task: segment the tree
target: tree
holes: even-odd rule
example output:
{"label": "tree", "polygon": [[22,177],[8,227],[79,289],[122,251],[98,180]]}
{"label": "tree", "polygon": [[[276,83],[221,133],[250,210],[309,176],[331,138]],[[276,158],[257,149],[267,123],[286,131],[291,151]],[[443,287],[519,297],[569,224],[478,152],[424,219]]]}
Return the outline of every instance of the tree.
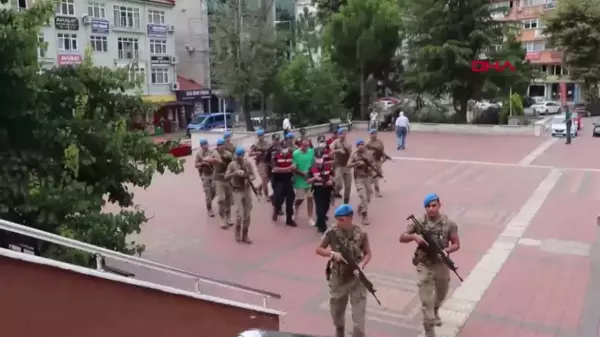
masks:
{"label": "tree", "polygon": [[275,110],[290,114],[303,125],[326,123],[332,118],[340,116],[342,109],[341,103],[343,96],[341,85],[333,65],[326,59],[322,60],[312,68],[309,58],[302,54],[296,54],[288,64],[280,69],[277,78],[277,90],[275,96]]}
{"label": "tree", "polygon": [[345,4],[346,6],[347,0],[312,0],[312,5],[316,7],[317,11],[317,16],[319,20],[323,23],[327,23],[333,14],[338,13]]}
{"label": "tree", "polygon": [[488,73],[476,73],[471,70],[471,62],[479,58],[482,53],[491,51],[494,46],[502,44],[504,24],[492,19],[492,15],[495,10],[489,7],[489,0],[452,0],[448,2],[432,0],[406,2],[407,10],[406,15],[411,18],[409,26],[407,23],[407,33],[411,37],[408,41],[408,61],[410,68],[407,73],[407,82],[418,92],[426,91],[438,96],[444,94],[450,94],[453,100],[458,119],[465,121],[468,101],[480,95],[483,87],[487,79]]}
{"label": "tree", "polygon": [[213,31],[211,38],[214,42],[211,51],[211,68],[219,80],[219,84],[241,104],[241,111],[246,122],[247,131],[253,131],[254,127],[250,118],[250,96],[259,94],[265,86],[265,82],[269,81],[276,72],[276,68],[282,55],[282,39],[276,34],[272,14],[272,1],[261,0],[257,6],[252,0],[223,0],[219,3],[215,2],[211,3],[211,20],[210,24]]}
{"label": "tree", "polygon": [[331,56],[331,60],[345,70],[355,83],[359,84],[360,90],[360,115],[363,120],[367,115],[367,97],[365,87],[368,77],[381,72],[383,68],[389,67],[401,43],[402,18],[397,0],[349,0],[347,4],[341,8],[340,12],[333,14],[325,29],[325,43],[327,51]]}
{"label": "tree", "polygon": [[[133,92],[135,82],[129,80],[131,69],[114,70],[94,67],[88,54],[82,65],[62,67],[41,71],[37,62],[37,47],[44,48],[38,41],[39,28],[54,14],[53,2],[41,2],[21,14],[15,10],[0,10],[0,38],[1,80],[0,98],[5,106],[0,117],[0,147],[3,153],[0,168],[0,218],[129,254],[140,253],[144,246],[127,240],[127,236],[140,231],[146,218],[143,212],[136,209],[130,187],[134,186],[149,187],[156,171],[161,173],[168,169],[176,173],[182,171],[182,162],[168,154],[168,145],[155,145],[142,131],[129,131],[127,125],[132,116],[144,109],[140,97]],[[56,255],[64,260],[84,264],[90,263],[90,256],[34,242],[36,253],[43,255]],[[4,232],[0,234],[0,246],[5,246],[21,239]],[[109,203],[127,209],[119,212],[109,213],[104,208]]]}
{"label": "tree", "polygon": [[320,25],[315,14],[306,7],[304,7],[302,12],[298,14],[296,25],[296,51],[302,53],[308,58],[310,65],[314,68],[316,64],[320,61],[321,47]]}
{"label": "tree", "polygon": [[600,44],[600,7],[597,1],[591,0],[567,0],[558,2],[557,8],[544,17],[546,23],[545,34],[549,35],[551,44],[563,51],[563,58],[565,63],[569,68],[572,77],[583,81],[585,92],[590,98],[598,96],[597,86],[600,81],[600,52],[598,48]]}

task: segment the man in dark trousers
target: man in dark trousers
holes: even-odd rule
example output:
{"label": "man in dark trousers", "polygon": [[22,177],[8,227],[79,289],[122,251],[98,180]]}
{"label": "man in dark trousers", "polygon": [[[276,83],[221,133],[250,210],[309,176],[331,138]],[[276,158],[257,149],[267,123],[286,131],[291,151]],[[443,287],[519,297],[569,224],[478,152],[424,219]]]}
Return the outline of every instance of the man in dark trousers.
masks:
{"label": "man in dark trousers", "polygon": [[572,113],[570,110],[568,105],[565,105],[564,108],[565,114],[566,134],[566,145],[571,144],[571,138],[572,140],[571,131],[573,126],[573,122]]}
{"label": "man in dark trousers", "polygon": [[[277,221],[278,216],[285,200],[286,208],[286,225],[293,227],[297,226],[293,219],[295,196],[292,179],[296,168],[293,164],[293,151],[289,147],[294,145],[286,142],[282,148],[273,154],[271,161],[274,189],[274,202],[273,221]],[[286,138],[293,140],[293,133],[287,133]]]}
{"label": "man in dark trousers", "polygon": [[329,210],[332,198],[333,186],[333,169],[330,163],[326,163],[324,160],[324,156],[326,149],[318,147],[315,153],[315,163],[309,172],[309,177],[308,182],[313,186],[313,196],[316,212],[316,226],[319,233],[324,233],[327,229],[327,214]]}

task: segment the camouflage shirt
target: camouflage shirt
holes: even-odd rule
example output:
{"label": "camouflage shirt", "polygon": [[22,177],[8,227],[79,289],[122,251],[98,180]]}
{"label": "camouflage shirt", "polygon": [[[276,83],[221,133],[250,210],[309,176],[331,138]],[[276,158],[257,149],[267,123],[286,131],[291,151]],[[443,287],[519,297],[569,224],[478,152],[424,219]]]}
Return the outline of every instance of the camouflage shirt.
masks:
{"label": "camouflage shirt", "polygon": [[212,175],[213,171],[213,167],[210,163],[203,162],[203,160],[211,155],[211,150],[207,148],[201,148],[197,153],[195,160],[195,164],[201,177],[209,177]]}
{"label": "camouflage shirt", "polygon": [[218,180],[223,180],[226,169],[229,164],[233,159],[233,154],[227,150],[222,150],[214,149],[211,153],[211,157],[221,159],[224,163],[217,163],[213,164],[214,171],[213,172],[213,179]]}
{"label": "camouflage shirt", "polygon": [[[337,235],[338,239],[350,252],[352,258],[358,263],[363,259],[365,252],[369,250],[369,242],[367,234],[358,225],[352,225],[351,229],[343,229],[336,226],[327,230],[322,238],[321,247],[324,248],[331,246],[332,251],[340,252],[339,246],[331,240],[331,235]],[[353,275],[350,271],[345,263],[332,261],[331,269],[332,277],[340,277],[344,279],[353,277]]]}
{"label": "camouflage shirt", "polygon": [[343,154],[334,152],[334,166],[346,166],[350,157],[352,150],[351,145],[345,140],[340,139],[342,138],[337,138],[331,145],[332,150],[335,151],[340,149],[344,149],[346,151]]}
{"label": "camouflage shirt", "polygon": [[268,148],[269,150],[270,145],[267,141],[263,139],[264,140],[258,140],[251,148],[252,151],[257,153],[255,157],[256,164],[265,163],[266,163],[266,155]]}
{"label": "camouflage shirt", "polygon": [[379,139],[374,139],[376,140],[369,139],[366,144],[367,149],[371,152],[373,156],[376,161],[380,161],[382,158],[384,151],[384,146],[383,142]]}
{"label": "camouflage shirt", "polygon": [[228,177],[233,189],[240,190],[247,188],[249,188],[249,183],[247,177],[242,177],[235,174],[234,173],[240,170],[244,170],[248,176],[250,181],[253,181],[255,178],[254,172],[251,164],[245,159],[242,160],[244,161],[234,160],[228,165],[225,173]]}
{"label": "camouflage shirt", "polygon": [[[450,243],[450,238],[458,233],[457,224],[446,215],[442,214],[437,221],[432,221],[425,215],[419,220],[427,230],[438,243],[442,249],[448,247]],[[441,262],[441,258],[428,255],[426,251],[418,247],[415,252],[413,264],[423,263],[428,264],[437,263]],[[412,222],[407,225],[406,232],[408,234],[413,234],[417,232],[415,226]]]}
{"label": "camouflage shirt", "polygon": [[373,171],[371,167],[369,167],[365,162],[364,164],[364,160],[368,161],[371,166],[374,164],[374,160],[372,156],[369,151],[364,151],[360,153],[356,150],[351,156],[350,163],[361,162],[362,160],[363,164],[362,165],[358,165],[354,167],[354,178],[365,178],[373,175]]}

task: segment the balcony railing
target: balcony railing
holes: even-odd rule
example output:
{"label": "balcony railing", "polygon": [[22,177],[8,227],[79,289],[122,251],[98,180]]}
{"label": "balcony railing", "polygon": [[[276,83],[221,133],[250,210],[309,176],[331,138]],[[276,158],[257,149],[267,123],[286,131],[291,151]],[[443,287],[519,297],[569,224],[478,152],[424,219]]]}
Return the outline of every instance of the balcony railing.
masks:
{"label": "balcony railing", "polygon": [[106,249],[54,234],[0,219],[0,229],[5,231],[48,242],[86,252],[95,256],[96,265],[96,269],[100,271],[104,271],[104,263],[105,259],[110,259],[169,274],[194,280],[195,292],[201,293],[200,286],[201,283],[214,285],[216,286],[262,297],[262,303],[263,307],[268,308],[268,299],[280,299],[281,295],[275,293],[257,289],[225,281],[218,280],[200,275],[195,273],[132,256]]}

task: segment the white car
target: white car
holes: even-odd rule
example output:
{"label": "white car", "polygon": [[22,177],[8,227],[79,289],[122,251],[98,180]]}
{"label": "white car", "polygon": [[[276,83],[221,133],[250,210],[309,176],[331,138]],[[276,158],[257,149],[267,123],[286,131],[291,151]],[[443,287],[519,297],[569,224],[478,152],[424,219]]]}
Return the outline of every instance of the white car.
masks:
{"label": "white car", "polygon": [[545,101],[543,102],[534,104],[531,107],[534,114],[542,115],[553,114],[559,114],[561,113],[561,109],[559,104],[554,102],[549,101]]}
{"label": "white car", "polygon": [[[562,137],[566,136],[566,131],[565,114],[554,117],[551,122],[552,136],[562,136]],[[578,132],[578,125],[577,118],[574,113],[572,117],[573,122],[571,128],[571,137],[576,137]]]}

